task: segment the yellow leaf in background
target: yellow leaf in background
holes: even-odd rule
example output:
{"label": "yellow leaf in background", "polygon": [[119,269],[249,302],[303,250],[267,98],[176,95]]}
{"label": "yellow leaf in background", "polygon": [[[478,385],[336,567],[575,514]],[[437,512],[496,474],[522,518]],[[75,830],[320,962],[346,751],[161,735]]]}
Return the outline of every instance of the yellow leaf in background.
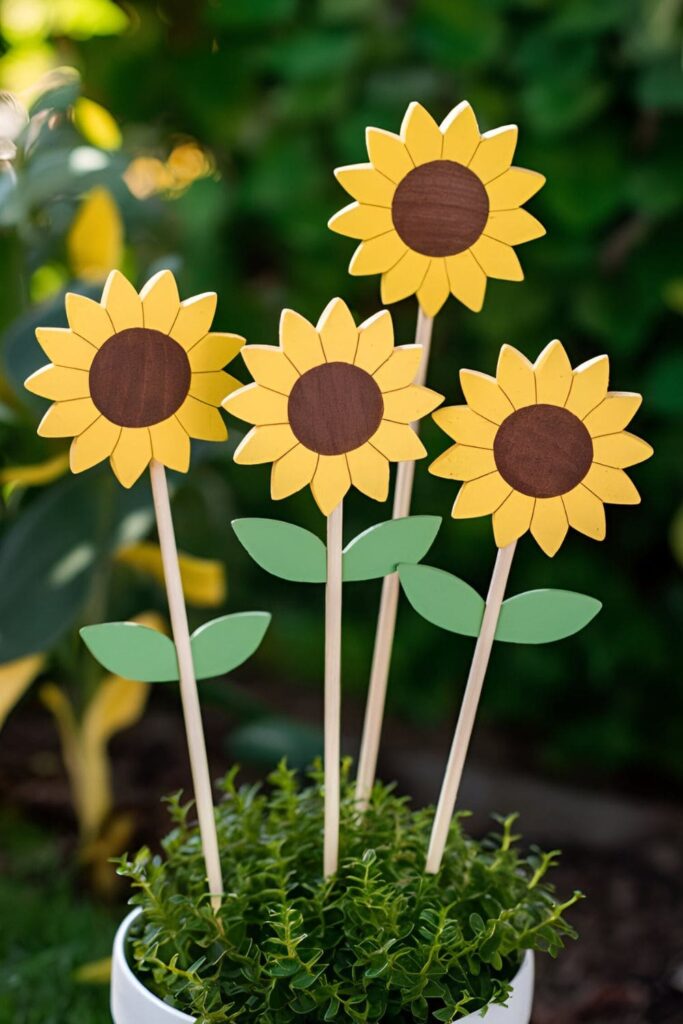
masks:
{"label": "yellow leaf in background", "polygon": [[74,981],[78,984],[108,985],[111,977],[111,956],[103,959],[84,964],[75,970],[73,975]]}
{"label": "yellow leaf in background", "polygon": [[40,463],[18,466],[11,466],[0,469],[0,485],[22,486],[26,487],[49,484],[66,473],[69,467],[69,457],[68,452],[55,456]]}
{"label": "yellow leaf in background", "polygon": [[76,100],[74,107],[74,124],[85,139],[93,145],[105,150],[115,150],[121,147],[122,141],[121,131],[116,121],[109,111],[94,101],[82,96]]}
{"label": "yellow leaf in background", "polygon": [[[197,607],[217,607],[225,601],[227,587],[226,583],[225,568],[221,562],[180,553],[179,561],[184,594],[187,602]],[[164,581],[163,565],[159,546],[149,541],[122,547],[116,554],[117,561],[147,574],[163,585]]]}
{"label": "yellow leaf in background", "polygon": [[129,813],[117,813],[110,818],[97,838],[83,846],[80,853],[80,861],[89,867],[91,885],[99,895],[110,900],[114,897],[120,886],[120,880],[112,868],[111,859],[119,855],[130,847],[130,843],[135,831],[135,817]]}
{"label": "yellow leaf in background", "polygon": [[109,272],[120,265],[123,253],[123,223],[117,206],[110,192],[102,186],[97,186],[86,194],[68,232],[66,243],[69,262],[75,276],[84,280],[100,280],[106,277]]}
{"label": "yellow leaf in background", "polygon": [[0,729],[3,726],[8,716],[39,673],[45,661],[44,654],[34,654],[0,665]]}

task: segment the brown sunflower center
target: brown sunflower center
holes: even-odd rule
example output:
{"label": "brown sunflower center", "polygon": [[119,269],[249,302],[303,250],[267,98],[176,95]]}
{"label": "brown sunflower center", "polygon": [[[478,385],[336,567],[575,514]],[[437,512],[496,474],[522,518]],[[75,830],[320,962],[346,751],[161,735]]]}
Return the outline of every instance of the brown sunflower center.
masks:
{"label": "brown sunflower center", "polygon": [[392,219],[399,236],[410,248],[428,256],[442,257],[456,254],[469,248],[480,236],[486,224],[489,211],[489,199],[485,188],[478,176],[463,165],[450,160],[437,160],[422,165],[409,172],[396,189],[392,204]]}
{"label": "brown sunflower center", "polygon": [[517,410],[504,420],[497,432],[494,443],[494,455],[497,468],[504,479],[517,491],[536,498],[549,498],[567,493],[580,483],[590,468],[593,457],[593,444],[588,430],[574,414],[563,408],[547,404],[537,404]]}
{"label": "brown sunflower center", "polygon": [[189,360],[183,348],[169,336],[156,330],[145,328],[129,328],[113,335],[100,348],[91,366],[89,375],[91,397],[98,410],[110,421],[124,427],[146,427],[162,421],[176,412],[188,395],[191,377]]}
{"label": "brown sunflower center", "polygon": [[291,427],[298,440],[311,450],[321,455],[339,455],[353,450],[363,444],[375,433],[381,422],[384,408],[381,391],[370,374],[360,368],[344,362],[330,362],[313,368],[302,375],[295,384],[289,396],[288,414]]}

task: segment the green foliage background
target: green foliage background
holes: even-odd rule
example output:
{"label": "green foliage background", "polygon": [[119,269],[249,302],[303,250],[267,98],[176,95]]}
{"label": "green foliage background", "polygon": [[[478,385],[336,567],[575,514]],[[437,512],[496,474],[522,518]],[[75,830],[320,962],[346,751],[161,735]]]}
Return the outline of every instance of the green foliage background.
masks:
{"label": "green foliage background", "polygon": [[[675,641],[683,613],[683,589],[671,546],[682,548],[680,434],[683,397],[681,232],[683,228],[681,4],[665,0],[283,0],[123,3],[98,0],[36,3],[44,19],[16,18],[17,0],[2,0],[0,75],[7,84],[28,59],[78,68],[81,78],[37,101],[55,112],[14,186],[3,175],[0,197],[3,354],[8,386],[0,430],[0,460],[6,465],[47,459],[60,445],[35,439],[35,425],[45,404],[21,392],[22,377],[43,362],[31,334],[36,323],[60,323],[61,291],[34,308],[47,268],[59,285],[85,287],[66,279],[65,237],[83,191],[102,181],[112,190],[124,218],[127,243],[124,268],[139,285],[163,264],[176,270],[184,296],[213,288],[219,295],[218,327],[243,334],[252,342],[276,342],[279,310],[288,305],[314,320],[332,295],[342,294],[359,318],[380,309],[378,279],[347,276],[353,244],[328,232],[325,221],[348,200],[331,175],[335,166],[365,160],[363,129],[369,124],[397,130],[407,103],[418,98],[440,120],[462,97],[471,100],[484,130],[513,121],[521,126],[516,163],[545,172],[549,183],[530,207],[548,228],[547,237],[520,250],[527,278],[523,284],[490,283],[484,311],[475,315],[451,300],[436,320],[430,383],[457,403],[459,366],[493,372],[499,344],[510,341],[532,358],[555,335],[563,340],[575,364],[605,350],[612,359],[613,387],[646,395],[634,430],[655,445],[655,457],[632,474],[645,499],[641,508],[610,508],[604,544],[573,535],[550,562],[527,537],[521,544],[510,592],[547,585],[582,590],[604,601],[604,612],[580,637],[545,648],[511,648],[494,654],[481,713],[486,719],[525,738],[537,763],[587,779],[625,774],[638,765],[642,778],[682,781],[680,734],[683,698]],[[132,615],[153,600],[121,569],[111,569],[112,526],[118,539],[145,536],[151,526],[145,485],[124,496],[104,468],[36,490],[6,492],[0,522],[0,661],[49,645],[71,658],[73,624]],[[177,483],[178,533],[186,551],[226,558],[231,574],[230,610],[264,607],[275,615],[259,663],[289,684],[319,687],[323,626],[318,589],[275,583],[247,561],[227,525],[234,515],[276,515],[322,532],[323,524],[308,492],[272,508],[265,469],[235,469],[227,447],[202,446],[187,480]],[[437,632],[402,604],[390,693],[393,710],[422,725],[454,714],[472,643]],[[413,510],[447,517],[429,560],[484,588],[495,554],[489,521],[449,522],[454,486],[430,477],[419,466]],[[216,168],[177,197],[134,200],[120,177],[134,155],[166,157],[175,144],[192,138],[212,156]],[[361,695],[366,685],[379,589],[372,584],[352,584],[345,619],[345,687]],[[78,90],[111,111],[123,129],[124,147],[96,162],[73,158],[86,144],[68,116]],[[348,499],[347,536],[390,513],[357,495]],[[393,306],[399,341],[413,340],[414,302]],[[443,436],[428,427],[424,433],[432,456],[445,448]]]}

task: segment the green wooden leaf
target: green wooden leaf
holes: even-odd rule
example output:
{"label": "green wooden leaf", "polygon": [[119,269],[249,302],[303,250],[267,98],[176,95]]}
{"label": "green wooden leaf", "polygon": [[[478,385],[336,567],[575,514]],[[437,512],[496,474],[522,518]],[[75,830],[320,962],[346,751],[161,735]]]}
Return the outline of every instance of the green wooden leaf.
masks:
{"label": "green wooden leaf", "polygon": [[556,641],[577,633],[595,617],[602,607],[601,601],[589,596],[564,590],[540,589],[520,594],[503,601],[495,639],[503,641],[524,644],[541,644]]}
{"label": "green wooden leaf", "polygon": [[419,562],[431,547],[441,524],[441,516],[411,516],[377,524],[364,531],[347,545],[343,553],[343,581],[369,580],[383,577],[397,570],[399,564],[413,564]]}
{"label": "green wooden leaf", "polygon": [[245,662],[259,647],[271,620],[271,614],[263,612],[242,612],[224,616],[203,625],[192,634],[191,643],[196,679],[212,678],[229,672]]}
{"label": "green wooden leaf", "polygon": [[263,518],[235,519],[232,526],[240,542],[256,563],[268,572],[283,579],[299,582],[324,583],[326,578],[326,549],[324,543],[315,534],[298,526],[285,522]]}
{"label": "green wooden leaf", "polygon": [[155,630],[137,623],[129,622],[113,622],[82,627],[80,634],[87,647],[99,663],[108,671],[125,678],[145,682],[165,682],[178,680],[178,669],[175,648],[170,638]]}
{"label": "green wooden leaf", "polygon": [[426,620],[443,629],[463,635],[475,637],[479,634],[485,603],[479,594],[468,584],[456,576],[434,567],[422,565],[399,565],[398,570],[402,586],[411,605]]}

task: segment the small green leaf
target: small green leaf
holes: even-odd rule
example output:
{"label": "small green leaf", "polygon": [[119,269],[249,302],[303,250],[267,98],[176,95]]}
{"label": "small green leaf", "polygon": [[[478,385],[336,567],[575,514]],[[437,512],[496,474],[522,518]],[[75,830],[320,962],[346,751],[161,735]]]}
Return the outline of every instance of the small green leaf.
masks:
{"label": "small green leaf", "polygon": [[343,580],[347,582],[380,578],[396,571],[399,564],[415,564],[423,558],[433,543],[441,523],[441,516],[411,516],[377,524],[364,531],[347,545],[343,553]]}
{"label": "small green leaf", "polygon": [[479,634],[485,603],[479,594],[466,582],[451,574],[431,566],[417,565],[399,565],[398,570],[402,586],[411,605],[426,620],[443,629],[463,635],[475,637]]}
{"label": "small green leaf", "polygon": [[242,612],[224,616],[203,625],[192,634],[191,644],[196,679],[212,678],[229,672],[245,662],[258,648],[271,620],[271,614],[263,612]]}
{"label": "small green leaf", "polygon": [[324,583],[326,578],[326,549],[321,539],[311,532],[293,524],[264,518],[234,519],[232,526],[240,542],[255,562],[262,568],[271,574],[287,580],[299,582]]}
{"label": "small green leaf", "polygon": [[80,631],[81,638],[95,658],[107,671],[125,678],[145,682],[165,682],[178,680],[178,668],[174,644],[167,636],[151,628],[132,622],[113,622],[83,627]]}
{"label": "small green leaf", "polygon": [[595,617],[602,607],[601,602],[589,596],[564,590],[540,589],[519,594],[503,602],[495,636],[495,640],[524,644],[541,644],[556,641],[577,633]]}

